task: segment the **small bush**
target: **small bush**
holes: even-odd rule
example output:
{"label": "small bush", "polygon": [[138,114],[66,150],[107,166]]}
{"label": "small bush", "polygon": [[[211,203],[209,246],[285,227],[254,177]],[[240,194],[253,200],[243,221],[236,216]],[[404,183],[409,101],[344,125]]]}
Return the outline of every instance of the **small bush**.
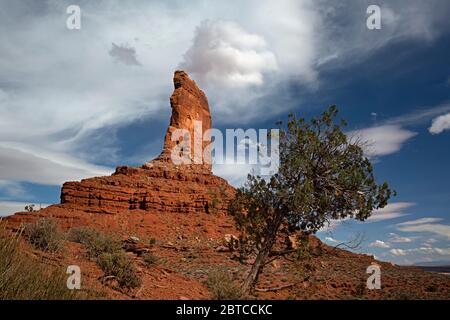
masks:
{"label": "small bush", "polygon": [[122,248],[121,243],[118,239],[112,236],[103,234],[96,230],[90,228],[83,227],[79,228],[72,228],[69,234],[69,240],[80,243],[85,246],[87,255],[90,259],[94,260],[103,271],[106,277],[111,276],[118,281],[119,286],[131,288],[139,287],[141,284],[141,280],[138,276],[134,265],[130,258],[126,254]]}
{"label": "small bush", "polygon": [[97,262],[99,266],[104,272],[106,276],[113,276],[121,287],[135,288],[141,286],[141,279],[137,276],[136,270],[133,263],[127,255],[122,251],[111,253],[103,253],[98,257]]}
{"label": "small bush", "polygon": [[44,251],[55,252],[59,251],[63,246],[63,242],[64,238],[57,224],[53,220],[46,218],[41,218],[35,222],[26,226],[24,231],[27,238],[36,248]]}
{"label": "small bush", "polygon": [[101,233],[96,230],[89,228],[82,227],[80,228],[74,228],[70,230],[69,236],[69,240],[83,244],[86,248],[86,253],[90,259],[94,259],[98,258],[101,254],[106,253],[114,253],[118,252],[122,250],[121,244],[119,240],[111,236],[107,235]]}
{"label": "small bush", "polygon": [[144,262],[144,263],[147,267],[150,266],[154,265],[158,260],[158,259],[153,253],[147,252],[143,254],[142,253],[142,258]]}
{"label": "small bush", "polygon": [[431,284],[426,287],[426,291],[429,292],[437,292],[439,291],[439,287],[435,284],[433,284],[435,283]]}
{"label": "small bush", "polygon": [[235,285],[232,278],[229,273],[225,270],[215,270],[210,272],[207,279],[206,284],[210,289],[212,293],[212,298],[215,300],[235,300],[244,298],[241,289]]}

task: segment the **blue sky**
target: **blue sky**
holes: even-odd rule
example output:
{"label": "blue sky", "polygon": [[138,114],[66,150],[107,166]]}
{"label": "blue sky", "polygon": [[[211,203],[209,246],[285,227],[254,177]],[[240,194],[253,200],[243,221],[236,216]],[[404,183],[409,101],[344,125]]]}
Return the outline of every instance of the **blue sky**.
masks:
{"label": "blue sky", "polygon": [[[60,186],[64,181],[109,174],[119,165],[139,165],[159,154],[170,113],[168,98],[172,91],[172,71],[183,68],[199,83],[209,98],[214,127],[223,130],[230,128],[268,128],[291,112],[309,118],[335,103],[349,124],[348,131],[371,142],[366,152],[374,161],[376,176],[381,181],[387,180],[399,194],[389,205],[363,224],[344,220],[318,233],[329,245],[347,241],[359,233],[364,234],[364,242],[357,251],[373,254],[379,259],[404,264],[426,261],[450,260],[450,150],[449,145],[450,127],[450,4],[446,1],[340,1],[229,1],[213,4],[208,1],[174,2],[152,1],[7,1],[0,0],[0,215],[10,214],[30,203],[58,203]],[[214,172],[225,177],[235,185],[242,183],[249,166],[231,168],[215,167]],[[366,10],[370,3],[381,6],[381,30],[369,30],[366,26]],[[66,29],[66,7],[75,3],[81,7],[81,30]]]}

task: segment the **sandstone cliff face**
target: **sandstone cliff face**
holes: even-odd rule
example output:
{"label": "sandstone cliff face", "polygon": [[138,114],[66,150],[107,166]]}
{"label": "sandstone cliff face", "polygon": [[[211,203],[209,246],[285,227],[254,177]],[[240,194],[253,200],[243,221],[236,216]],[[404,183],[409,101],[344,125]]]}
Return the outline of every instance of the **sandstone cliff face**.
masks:
{"label": "sandstone cliff face", "polygon": [[196,165],[202,167],[206,170],[211,171],[211,156],[210,152],[206,152],[205,157],[203,157],[205,148],[210,142],[210,138],[203,139],[203,135],[207,130],[211,128],[211,117],[207,98],[203,91],[199,89],[195,82],[189,78],[187,74],[183,71],[176,71],[174,77],[174,85],[175,89],[170,99],[172,113],[169,126],[166,133],[164,141],[164,146],[161,154],[156,160],[162,160],[167,162],[171,162],[171,154],[175,147],[184,140],[183,136],[175,141],[172,140],[172,136],[177,129],[185,130],[190,138],[188,143],[189,149],[187,152],[191,161],[194,162],[194,152],[198,150],[198,160],[204,163]]}
{"label": "sandstone cliff face", "polygon": [[[189,213],[226,214],[227,203],[236,191],[225,180],[212,174],[210,164],[175,165],[171,158],[171,151],[178,143],[171,140],[171,133],[177,129],[184,129],[193,136],[195,121],[201,121],[203,132],[211,128],[211,118],[207,98],[192,79],[183,71],[176,71],[174,77],[174,85],[175,89],[170,99],[172,114],[165,137],[163,150],[160,156],[139,168],[125,167],[118,167],[112,176],[88,178],[78,182],[65,182],[61,191],[61,203],[58,207],[74,209],[88,213],[120,214],[124,212],[130,213],[136,210],[149,212],[168,213]],[[208,142],[204,140],[199,146],[202,153]],[[42,214],[53,209],[52,208],[41,210]],[[27,214],[20,214],[20,218],[25,218]],[[17,217],[11,217],[11,221],[17,220]]]}
{"label": "sandstone cliff face", "polygon": [[[67,204],[76,205],[86,211],[112,214],[119,213],[124,210],[139,210],[185,213],[194,212],[215,213],[225,213],[228,200],[234,193],[234,189],[222,178],[212,175],[210,163],[184,165],[175,165],[171,158],[171,151],[178,145],[177,141],[172,141],[172,133],[178,129],[183,129],[192,137],[191,142],[190,158],[194,160],[194,142],[195,120],[202,125],[201,132],[211,129],[211,117],[206,96],[188,76],[184,71],[176,71],[174,77],[174,85],[175,89],[170,99],[172,114],[164,141],[164,145],[161,155],[154,160],[145,164],[140,168],[118,167],[113,175],[109,177],[100,177],[82,180],[81,182],[68,182],[63,185],[61,196],[61,204]],[[200,140],[200,145],[196,146],[202,154],[209,142]]]}

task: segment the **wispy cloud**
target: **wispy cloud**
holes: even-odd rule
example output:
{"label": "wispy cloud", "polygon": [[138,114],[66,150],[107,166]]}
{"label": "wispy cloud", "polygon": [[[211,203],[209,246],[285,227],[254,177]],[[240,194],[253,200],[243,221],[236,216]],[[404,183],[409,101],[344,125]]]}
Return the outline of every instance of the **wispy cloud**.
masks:
{"label": "wispy cloud", "polygon": [[404,232],[412,232],[421,233],[423,232],[428,233],[432,233],[447,239],[450,240],[450,225],[435,223],[442,221],[442,218],[438,218],[426,217],[428,218],[423,218],[409,221],[401,223],[396,225],[397,230]]}
{"label": "wispy cloud", "polygon": [[391,203],[385,206],[385,207],[374,211],[370,217],[365,221],[370,222],[375,222],[387,220],[394,219],[405,216],[408,214],[403,211],[415,205],[415,203],[409,202],[398,202],[396,203]]}
{"label": "wispy cloud", "polygon": [[414,241],[416,239],[413,237],[404,237],[399,235],[395,233],[390,233],[389,236],[389,242],[396,243],[410,243]]}
{"label": "wispy cloud", "polygon": [[400,249],[396,248],[392,249],[389,251],[392,255],[397,256],[404,256],[412,254],[427,255],[431,255],[436,254],[442,256],[449,256],[450,254],[450,248],[439,248],[427,247],[422,247],[407,249]]}
{"label": "wispy cloud", "polygon": [[417,133],[404,129],[398,125],[384,125],[353,131],[348,133],[350,138],[359,140],[362,144],[366,155],[369,157],[375,157],[384,156],[398,152],[407,141],[414,137]]}

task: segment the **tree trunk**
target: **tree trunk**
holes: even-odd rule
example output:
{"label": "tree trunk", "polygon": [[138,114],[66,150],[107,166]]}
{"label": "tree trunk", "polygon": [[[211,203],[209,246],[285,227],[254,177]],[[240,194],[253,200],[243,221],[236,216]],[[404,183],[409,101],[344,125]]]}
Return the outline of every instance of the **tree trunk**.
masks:
{"label": "tree trunk", "polygon": [[251,293],[257,282],[259,276],[275,242],[277,233],[281,223],[283,215],[281,213],[277,213],[272,224],[268,226],[267,232],[263,242],[262,247],[259,251],[253,264],[242,286],[242,291],[247,294]]}

